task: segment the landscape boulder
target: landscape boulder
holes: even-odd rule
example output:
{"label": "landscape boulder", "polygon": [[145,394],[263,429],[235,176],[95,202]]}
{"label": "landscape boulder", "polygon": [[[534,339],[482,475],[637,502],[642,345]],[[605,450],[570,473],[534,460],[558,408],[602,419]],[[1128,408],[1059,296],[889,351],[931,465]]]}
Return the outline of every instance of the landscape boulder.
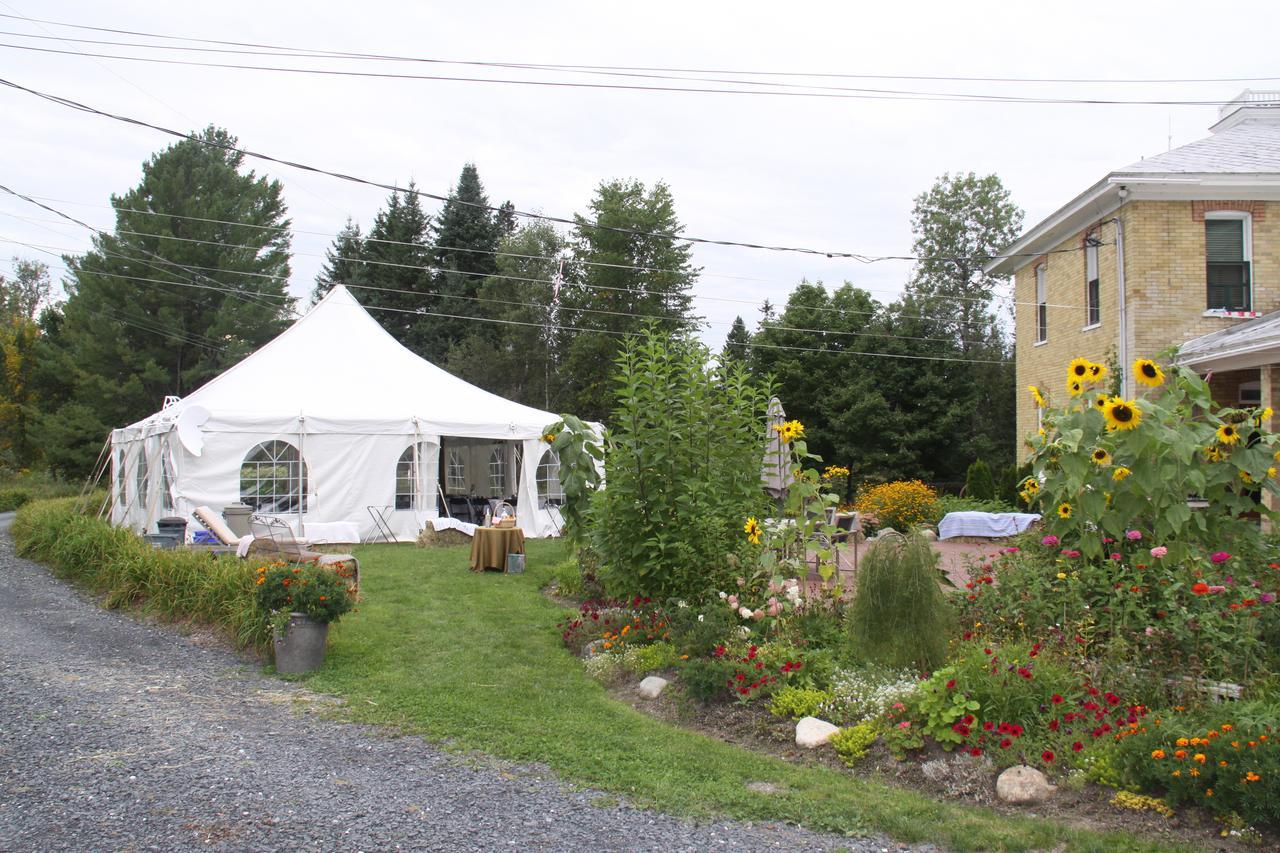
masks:
{"label": "landscape boulder", "polygon": [[641,681],[638,688],[639,695],[643,698],[648,699],[654,699],[658,697],[668,685],[667,680],[657,676],[648,676]]}
{"label": "landscape boulder", "polygon": [[825,744],[839,731],[838,727],[826,721],[813,717],[805,717],[796,724],[796,734],[795,738],[797,746],[809,749],[814,749]]}
{"label": "landscape boulder", "polygon": [[996,790],[998,798],[1002,801],[1013,804],[1026,804],[1043,802],[1056,790],[1041,771],[1025,765],[1017,765],[1004,770],[997,779]]}

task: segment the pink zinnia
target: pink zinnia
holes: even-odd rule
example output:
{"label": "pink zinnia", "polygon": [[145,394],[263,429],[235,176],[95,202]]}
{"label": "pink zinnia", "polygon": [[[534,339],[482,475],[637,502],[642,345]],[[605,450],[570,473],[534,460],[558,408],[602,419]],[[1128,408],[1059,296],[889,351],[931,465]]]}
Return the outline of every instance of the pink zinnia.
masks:
{"label": "pink zinnia", "polygon": [[1122,555],[1118,552],[1110,554],[1110,559],[1114,561],[1118,561],[1122,559]]}
{"label": "pink zinnia", "polygon": [[1158,558],[1162,558],[1168,554],[1168,548],[1164,546],[1157,546],[1150,549],[1151,556]]}
{"label": "pink zinnia", "polygon": [[1048,535],[1042,538],[1042,545],[1049,547],[1055,546],[1059,544],[1059,538],[1053,535]]}
{"label": "pink zinnia", "polygon": [[1272,603],[1276,600],[1276,596],[1274,594],[1267,592],[1260,594],[1260,600],[1264,603]]}
{"label": "pink zinnia", "polygon": [[1128,540],[1135,541],[1142,539],[1142,533],[1137,530],[1128,530],[1125,535]]}
{"label": "pink zinnia", "polygon": [[1215,564],[1220,564],[1227,561],[1231,558],[1231,554],[1224,551],[1222,552],[1217,552],[1211,555],[1210,559]]}

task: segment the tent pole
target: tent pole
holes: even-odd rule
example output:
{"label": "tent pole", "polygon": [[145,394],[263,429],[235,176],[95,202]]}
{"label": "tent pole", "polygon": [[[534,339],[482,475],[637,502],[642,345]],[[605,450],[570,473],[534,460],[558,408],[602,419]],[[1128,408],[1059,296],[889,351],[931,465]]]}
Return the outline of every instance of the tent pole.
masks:
{"label": "tent pole", "polygon": [[299,429],[299,499],[297,503],[298,538],[305,539],[305,531],[303,519],[303,512],[308,484],[305,450],[305,416],[299,415],[298,419]]}

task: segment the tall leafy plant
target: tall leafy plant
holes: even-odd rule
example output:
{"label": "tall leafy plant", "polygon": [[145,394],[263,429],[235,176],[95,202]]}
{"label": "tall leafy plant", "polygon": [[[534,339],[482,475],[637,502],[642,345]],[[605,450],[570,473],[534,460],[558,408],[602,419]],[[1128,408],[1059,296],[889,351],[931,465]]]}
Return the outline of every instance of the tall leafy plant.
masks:
{"label": "tall leafy plant", "polygon": [[762,428],[768,394],[741,366],[713,367],[709,351],[689,336],[670,338],[651,328],[625,342],[616,362],[616,398],[610,444],[605,461],[606,489],[596,494],[591,511],[592,539],[602,561],[602,577],[611,592],[629,595],[691,595],[724,587],[752,555],[752,545],[742,537],[743,519],[763,513],[765,501],[761,488]]}
{"label": "tall leafy plant", "polygon": [[929,671],[941,664],[946,655],[947,639],[953,626],[953,612],[940,586],[938,576],[938,554],[918,531],[905,536],[891,535],[876,542],[869,550],[859,571],[849,624],[855,654],[868,661],[893,667]]}
{"label": "tall leafy plant", "polygon": [[566,414],[560,420],[544,428],[544,439],[548,440],[559,461],[559,478],[565,500],[561,510],[565,523],[564,534],[575,547],[583,546],[586,533],[588,509],[592,495],[601,485],[600,467],[605,455],[601,439],[594,428],[574,416]]}

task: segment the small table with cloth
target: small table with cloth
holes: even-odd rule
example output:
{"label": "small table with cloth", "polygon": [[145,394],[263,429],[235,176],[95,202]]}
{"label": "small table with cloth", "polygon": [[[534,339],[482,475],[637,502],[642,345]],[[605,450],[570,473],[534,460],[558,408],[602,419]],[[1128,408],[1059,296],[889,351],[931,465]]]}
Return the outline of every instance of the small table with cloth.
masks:
{"label": "small table with cloth", "polygon": [[507,565],[507,554],[525,554],[525,538],[523,530],[517,527],[507,528],[477,527],[473,536],[470,563],[470,570],[481,571],[492,569],[505,572]]}

